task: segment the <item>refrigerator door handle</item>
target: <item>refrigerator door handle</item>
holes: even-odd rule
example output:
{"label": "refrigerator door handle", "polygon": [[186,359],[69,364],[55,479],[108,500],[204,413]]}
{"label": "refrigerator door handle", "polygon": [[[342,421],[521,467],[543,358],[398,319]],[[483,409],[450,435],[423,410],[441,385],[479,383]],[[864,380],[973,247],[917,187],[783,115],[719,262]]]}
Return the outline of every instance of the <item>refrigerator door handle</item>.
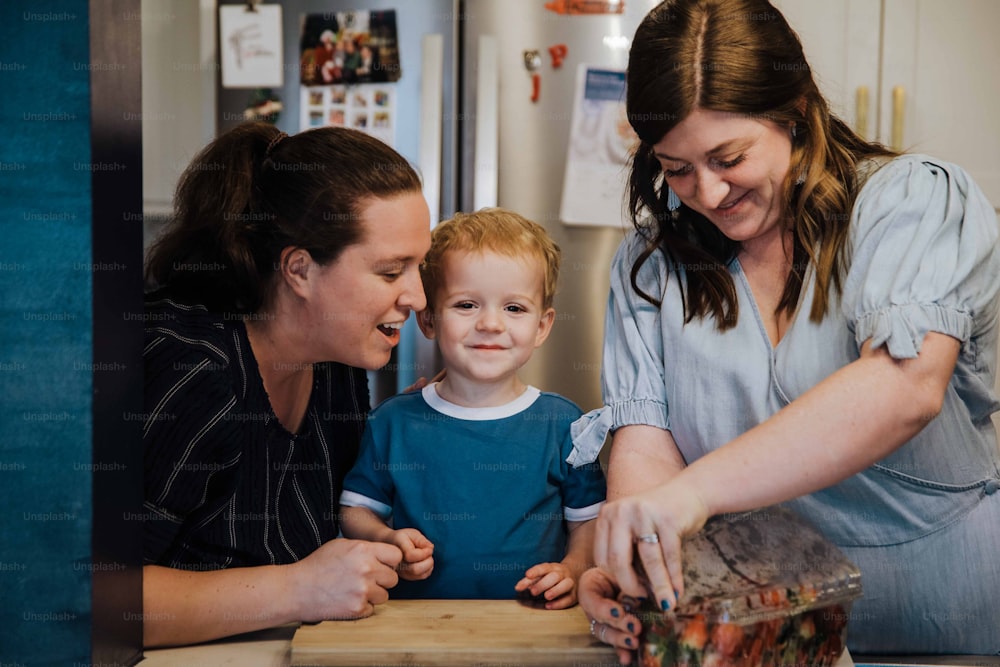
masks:
{"label": "refrigerator door handle", "polygon": [[480,35],[478,42],[478,51],[476,95],[476,115],[475,119],[473,203],[474,210],[497,206],[498,196],[498,119],[499,73],[496,38],[491,35]]}
{"label": "refrigerator door handle", "polygon": [[422,48],[421,95],[421,114],[418,163],[423,182],[423,192],[429,208],[432,229],[439,221],[441,198],[442,147],[443,104],[443,65],[444,42],[442,34],[426,34],[423,38]]}

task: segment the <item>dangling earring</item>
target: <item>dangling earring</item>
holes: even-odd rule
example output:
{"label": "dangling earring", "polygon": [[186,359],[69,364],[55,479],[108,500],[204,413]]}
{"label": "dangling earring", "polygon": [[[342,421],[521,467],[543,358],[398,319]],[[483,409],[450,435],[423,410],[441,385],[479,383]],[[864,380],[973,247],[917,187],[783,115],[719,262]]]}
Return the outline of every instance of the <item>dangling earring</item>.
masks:
{"label": "dangling earring", "polygon": [[668,191],[667,204],[668,210],[672,213],[676,212],[681,206],[681,202],[679,198],[676,194],[672,189],[668,187]]}
{"label": "dangling earring", "polygon": [[[807,175],[807,169],[801,169],[797,177],[795,182],[797,186],[802,184],[806,181]],[[797,125],[795,122],[791,122],[790,132],[792,140],[794,141],[797,135]]]}

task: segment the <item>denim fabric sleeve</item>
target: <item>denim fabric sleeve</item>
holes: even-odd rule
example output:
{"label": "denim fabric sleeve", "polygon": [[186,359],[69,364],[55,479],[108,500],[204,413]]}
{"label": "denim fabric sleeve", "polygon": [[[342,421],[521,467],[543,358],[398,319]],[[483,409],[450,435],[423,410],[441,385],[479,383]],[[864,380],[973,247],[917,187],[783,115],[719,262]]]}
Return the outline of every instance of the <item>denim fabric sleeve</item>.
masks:
{"label": "denim fabric sleeve", "polygon": [[966,344],[981,325],[995,316],[997,291],[1000,286],[1000,253],[997,242],[1000,231],[994,209],[980,189],[961,168],[926,156],[910,155],[894,159],[872,176],[860,192],[852,214],[850,267],[844,285],[842,307],[859,347],[870,338],[873,349],[885,344],[893,359],[916,358],[925,335],[931,331],[945,333]]}
{"label": "denim fabric sleeve", "polygon": [[[568,460],[575,465],[593,461],[597,456],[608,432],[623,425],[644,424],[669,429],[668,406],[664,378],[664,354],[660,321],[661,309],[637,294],[630,283],[632,265],[644,246],[644,240],[633,231],[621,244],[612,262],[610,295],[606,312],[602,370],[603,407],[585,414],[571,426],[574,449]],[[638,285],[644,292],[657,299],[662,298],[667,269],[662,255],[658,250],[644,262],[637,276]]]}

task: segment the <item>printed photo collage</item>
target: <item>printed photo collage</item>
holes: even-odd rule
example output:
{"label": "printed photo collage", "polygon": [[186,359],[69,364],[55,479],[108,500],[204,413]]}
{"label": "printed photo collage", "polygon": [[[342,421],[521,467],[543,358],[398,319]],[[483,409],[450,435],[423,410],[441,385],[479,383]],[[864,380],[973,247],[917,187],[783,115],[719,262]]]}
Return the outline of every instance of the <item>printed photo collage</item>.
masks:
{"label": "printed photo collage", "polygon": [[391,145],[394,141],[395,82],[401,75],[395,10],[337,12],[302,16],[300,124],[303,129],[324,126],[343,126],[363,131]]}

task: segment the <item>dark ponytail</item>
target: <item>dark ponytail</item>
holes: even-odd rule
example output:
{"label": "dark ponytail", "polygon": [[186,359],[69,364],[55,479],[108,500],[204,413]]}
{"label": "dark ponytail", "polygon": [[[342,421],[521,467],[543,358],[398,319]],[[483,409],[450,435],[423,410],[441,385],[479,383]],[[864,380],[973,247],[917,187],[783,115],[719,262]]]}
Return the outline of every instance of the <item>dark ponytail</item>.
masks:
{"label": "dark ponytail", "polygon": [[150,250],[146,265],[146,285],[182,302],[202,304],[214,312],[250,314],[268,306],[281,251],[288,246],[304,248],[322,265],[336,260],[344,248],[361,240],[360,216],[368,200],[421,191],[420,178],[404,158],[387,145],[363,133],[345,128],[319,128],[288,137],[267,123],[245,123],[217,138],[196,156],[181,177],[176,190],[174,218]]}

